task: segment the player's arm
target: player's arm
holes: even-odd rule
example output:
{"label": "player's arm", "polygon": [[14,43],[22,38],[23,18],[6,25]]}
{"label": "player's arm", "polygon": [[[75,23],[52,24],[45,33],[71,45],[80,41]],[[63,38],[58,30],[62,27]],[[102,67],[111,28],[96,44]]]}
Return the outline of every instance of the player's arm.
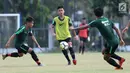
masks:
{"label": "player's arm", "polygon": [[13,34],[9,39],[6,44],[5,46],[7,49],[10,45],[10,42],[15,38],[16,34]]}
{"label": "player's arm", "polygon": [[120,45],[123,46],[125,44],[122,37],[120,30],[114,26],[113,27],[113,28],[116,32],[120,40]]}
{"label": "player's arm", "polygon": [[75,30],[72,30],[73,29],[74,29],[71,19],[69,17],[68,21],[69,19],[68,25],[69,23],[69,29],[73,31],[71,32],[73,33],[76,40],[78,40],[78,37]]}
{"label": "player's arm", "polygon": [[89,28],[93,27],[97,27],[97,23],[96,20],[91,21],[88,25],[84,25],[76,28],[73,29],[75,30],[80,30]]}
{"label": "player's arm", "polygon": [[129,21],[125,28],[122,30],[122,33],[125,33],[128,29],[130,25],[130,21]]}
{"label": "player's arm", "polygon": [[30,31],[29,33],[29,37],[30,35],[32,39],[39,48],[41,48],[35,37],[32,33],[32,31]]}
{"label": "player's arm", "polygon": [[24,27],[22,27],[18,29],[9,39],[5,46],[7,49],[10,45],[10,42],[14,39],[16,35],[20,34],[22,32],[24,32],[22,31],[26,28]]}
{"label": "player's arm", "polygon": [[73,29],[76,30],[80,30],[90,28],[90,26],[88,25],[84,25],[76,28]]}
{"label": "player's arm", "polygon": [[73,36],[77,36],[76,33],[76,31],[71,29],[75,29],[73,28],[75,27],[71,26],[68,28],[73,31],[71,32],[75,35]]}
{"label": "player's arm", "polygon": [[56,24],[57,23],[53,20],[52,24],[50,26],[51,32],[53,35],[54,37],[55,35],[54,28]]}
{"label": "player's arm", "polygon": [[40,46],[37,41],[35,37],[33,36],[31,36],[32,40],[35,42],[37,46]]}

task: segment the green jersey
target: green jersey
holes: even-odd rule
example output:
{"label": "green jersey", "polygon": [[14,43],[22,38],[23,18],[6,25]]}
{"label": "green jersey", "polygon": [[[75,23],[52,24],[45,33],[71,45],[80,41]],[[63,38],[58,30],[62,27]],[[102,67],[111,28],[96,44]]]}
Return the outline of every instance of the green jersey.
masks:
{"label": "green jersey", "polygon": [[114,23],[109,20],[108,18],[102,17],[100,18],[98,18],[98,19],[91,22],[89,24],[90,27],[95,27],[99,30],[101,34],[104,38],[109,44],[109,45],[113,45],[119,43],[119,40],[116,34],[115,35],[113,29]]}
{"label": "green jersey", "polygon": [[29,36],[27,35],[32,36],[32,30],[30,29],[27,30],[25,26],[25,25],[21,26],[15,33],[16,34],[15,45],[18,44],[19,44],[19,45],[24,43],[26,39],[27,36]]}

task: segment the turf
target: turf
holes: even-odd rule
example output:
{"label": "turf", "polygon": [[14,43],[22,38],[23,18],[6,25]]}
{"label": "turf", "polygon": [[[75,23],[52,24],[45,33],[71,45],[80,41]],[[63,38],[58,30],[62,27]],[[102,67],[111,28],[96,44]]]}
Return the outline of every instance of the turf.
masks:
{"label": "turf", "polygon": [[73,64],[69,66],[67,66],[67,63],[63,55],[61,54],[63,53],[54,53],[42,54],[38,54],[39,58],[43,64],[47,65],[46,66],[40,67],[39,68],[33,60],[32,60],[30,55],[28,54],[23,57],[19,58],[12,58],[8,57],[7,59],[3,60],[1,58],[0,63],[0,73],[130,73],[130,53],[116,53],[122,56],[126,59],[126,61],[123,65],[124,69],[122,70],[114,70],[114,67],[113,67],[108,64],[103,60],[102,55],[101,53],[92,53],[88,52],[90,53],[85,53],[84,55],[76,54],[77,59],[78,61],[77,65],[73,65]]}

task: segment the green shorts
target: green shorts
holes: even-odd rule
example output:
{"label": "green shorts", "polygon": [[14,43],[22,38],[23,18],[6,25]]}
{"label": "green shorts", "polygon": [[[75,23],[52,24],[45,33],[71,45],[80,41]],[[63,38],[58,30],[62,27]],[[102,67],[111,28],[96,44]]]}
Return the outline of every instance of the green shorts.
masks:
{"label": "green shorts", "polygon": [[116,44],[110,45],[107,43],[105,43],[104,46],[105,46],[104,53],[107,54],[114,54],[116,50],[118,47],[118,43]]}

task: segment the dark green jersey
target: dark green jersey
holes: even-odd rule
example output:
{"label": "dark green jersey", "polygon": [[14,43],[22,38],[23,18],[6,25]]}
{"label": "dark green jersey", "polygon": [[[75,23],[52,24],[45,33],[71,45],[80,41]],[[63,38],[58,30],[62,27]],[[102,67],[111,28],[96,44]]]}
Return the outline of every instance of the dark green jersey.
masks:
{"label": "dark green jersey", "polygon": [[26,38],[28,35],[31,36],[32,36],[32,31],[33,30],[29,29],[27,31],[25,26],[21,26],[15,33],[16,35],[15,44],[23,44],[25,42]]}
{"label": "dark green jersey", "polygon": [[108,21],[108,18],[102,17],[100,18],[98,18],[98,19],[91,22],[89,24],[90,27],[95,27],[99,30],[101,34],[107,42],[111,45],[113,45],[115,42],[116,44],[119,43],[119,40],[117,36],[117,35],[114,34],[113,27],[114,26],[113,21],[112,23],[109,19]]}

